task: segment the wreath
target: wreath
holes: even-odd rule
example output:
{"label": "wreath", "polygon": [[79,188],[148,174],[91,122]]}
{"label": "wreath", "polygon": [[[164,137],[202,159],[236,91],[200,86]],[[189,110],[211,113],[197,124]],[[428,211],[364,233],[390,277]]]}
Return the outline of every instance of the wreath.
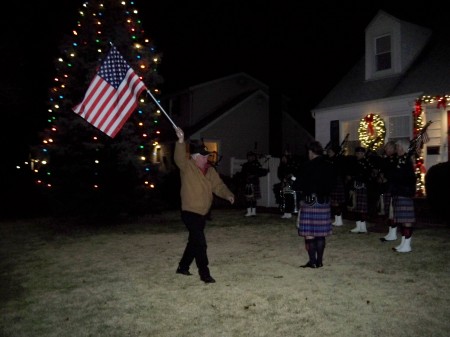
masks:
{"label": "wreath", "polygon": [[379,148],[384,144],[385,132],[386,134],[385,124],[382,118],[377,114],[369,114],[361,119],[358,131],[359,135],[359,139],[362,146],[369,150],[374,151]]}

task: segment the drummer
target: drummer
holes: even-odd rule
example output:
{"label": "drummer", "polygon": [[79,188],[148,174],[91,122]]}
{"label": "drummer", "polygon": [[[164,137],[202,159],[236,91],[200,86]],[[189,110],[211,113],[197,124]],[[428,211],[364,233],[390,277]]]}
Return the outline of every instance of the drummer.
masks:
{"label": "drummer", "polygon": [[347,158],[343,155],[342,148],[338,145],[335,144],[326,149],[326,159],[332,164],[334,175],[334,181],[330,195],[330,199],[331,213],[334,218],[333,226],[343,226],[343,210],[346,202],[345,179],[345,158]]}
{"label": "drummer", "polygon": [[277,176],[281,182],[280,187],[280,202],[279,207],[281,212],[283,212],[282,219],[288,219],[292,218],[292,214],[298,212],[298,203],[299,197],[298,193],[295,189],[295,182],[299,174],[300,169],[300,165],[299,160],[296,160],[289,151],[285,151],[281,157],[279,166],[277,170]]}

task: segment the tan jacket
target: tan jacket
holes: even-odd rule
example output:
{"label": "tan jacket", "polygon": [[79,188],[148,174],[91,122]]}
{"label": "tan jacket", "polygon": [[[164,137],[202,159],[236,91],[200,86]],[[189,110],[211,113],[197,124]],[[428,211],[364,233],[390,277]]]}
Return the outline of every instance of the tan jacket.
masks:
{"label": "tan jacket", "polygon": [[181,195],[181,209],[184,211],[188,211],[203,215],[207,214],[212,204],[213,198],[213,193],[219,197],[226,199],[234,196],[222,180],[214,167],[209,167],[205,176],[197,166],[196,167],[195,161],[187,156],[186,147],[186,143],[179,143],[177,140],[175,148],[174,161],[180,170],[181,184],[180,197]]}

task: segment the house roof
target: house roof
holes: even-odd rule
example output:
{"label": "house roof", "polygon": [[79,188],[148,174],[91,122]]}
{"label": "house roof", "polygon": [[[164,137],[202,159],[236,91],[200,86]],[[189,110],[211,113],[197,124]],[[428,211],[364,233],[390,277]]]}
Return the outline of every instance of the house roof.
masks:
{"label": "house roof", "polygon": [[355,103],[392,97],[415,93],[421,93],[427,95],[437,95],[448,94],[450,91],[450,49],[449,36],[433,35],[428,44],[406,72],[391,77],[375,80],[365,81],[365,57],[363,56],[355,65],[337,84],[313,110],[317,110]]}
{"label": "house roof", "polygon": [[217,109],[197,123],[185,129],[185,134],[188,136],[193,134],[202,129],[214,121],[221,116],[233,109],[258,92],[266,96],[268,95],[264,91],[260,89],[256,89],[241,93],[241,94],[234,97],[229,100]]}
{"label": "house roof", "polygon": [[251,76],[247,73],[243,72],[239,72],[224,77],[213,79],[213,80],[201,83],[191,86],[185,90],[194,90],[205,86],[209,86],[215,83],[219,83],[225,81],[229,79],[237,78],[240,81],[251,81],[257,83],[258,86],[261,90],[268,91],[268,86],[264,83]]}
{"label": "house roof", "polygon": [[234,73],[226,76],[210,80],[210,81],[200,83],[183,88],[165,95],[164,99],[168,97],[172,97],[204,87],[210,86],[216,83],[219,83],[231,79],[237,79],[238,82],[244,81],[250,81],[256,83],[260,89],[268,93],[269,89],[268,85],[255,78],[247,73],[243,72],[237,72],[239,73]]}
{"label": "house roof", "polygon": [[[245,81],[247,79],[256,82],[259,88],[245,91],[231,98],[198,122],[183,129],[186,137],[196,133],[213,122],[218,118],[231,111],[244,102],[255,95],[262,95],[269,99],[270,99],[270,92],[269,87],[246,73],[240,72],[224,77],[196,85],[171,94],[166,97],[168,97],[182,94],[202,87],[233,78]],[[279,103],[281,104],[280,109],[283,113],[285,113],[303,128],[306,133],[309,134],[301,125],[302,124],[293,117],[295,112],[291,107],[290,102],[290,98],[284,95],[281,95]],[[168,133],[166,131],[159,141],[164,142],[176,140],[176,137],[174,133]]]}

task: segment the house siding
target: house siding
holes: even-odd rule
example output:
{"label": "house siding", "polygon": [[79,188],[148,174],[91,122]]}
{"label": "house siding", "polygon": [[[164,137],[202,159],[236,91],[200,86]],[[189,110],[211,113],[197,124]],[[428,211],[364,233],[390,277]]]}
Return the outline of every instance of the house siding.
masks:
{"label": "house siding", "polygon": [[387,127],[388,127],[388,119],[392,116],[398,116],[411,115],[414,108],[414,102],[420,93],[415,94],[379,100],[370,101],[338,107],[316,111],[315,124],[315,131],[316,139],[324,145],[328,143],[330,139],[330,122],[333,120],[339,120],[340,130],[340,141],[342,141],[345,136],[342,131],[342,123],[348,121],[359,120],[365,116],[372,113],[377,114],[384,120]]}
{"label": "house siding", "polygon": [[[217,168],[219,173],[226,176],[230,175],[231,158],[246,158],[246,153],[251,150],[263,155],[270,155],[275,158],[288,146],[292,154],[301,155],[306,152],[305,147],[306,143],[313,138],[288,112],[288,99],[283,95],[275,107],[269,93],[268,87],[245,73],[239,73],[234,75],[197,85],[165,97],[166,105],[170,107],[169,115],[175,117],[173,122],[185,130],[186,137],[192,139],[202,139],[207,143],[214,143],[217,149],[219,161]],[[163,174],[173,169],[172,156],[174,137],[172,125],[167,121],[163,120],[160,125],[166,138],[161,139],[159,154],[163,154],[163,160],[159,168]],[[279,125],[274,126],[270,119],[275,116],[281,120]]]}
{"label": "house siding", "polygon": [[[360,120],[370,113],[377,114],[384,120],[386,128],[385,142],[389,140],[389,121],[391,117],[409,116],[411,122],[409,139],[413,137],[414,118],[412,113],[415,109],[416,100],[421,100],[425,94],[428,97],[441,97],[450,93],[450,77],[448,73],[450,66],[450,46],[448,36],[437,33],[432,35],[429,29],[396,18],[382,11],[380,11],[366,28],[365,43],[365,54],[322,100],[312,111],[315,122],[315,131],[316,139],[326,145],[330,139],[330,121],[339,120],[339,137],[341,142],[346,135],[342,132],[344,122]],[[428,130],[430,141],[426,144],[422,154],[425,168],[429,168],[437,163],[448,161],[448,153],[449,139],[447,135],[448,131],[449,99],[447,99],[446,106],[438,108],[436,100],[427,104],[426,100],[421,101],[423,122],[433,121]],[[383,34],[392,34],[393,69],[389,72],[381,72],[373,77],[373,59],[374,51],[373,42],[374,38]],[[427,155],[427,146],[435,147],[431,153]],[[359,139],[358,135],[353,135],[351,139]]]}
{"label": "house siding", "polygon": [[230,171],[231,157],[246,158],[246,153],[251,150],[263,154],[268,154],[269,148],[269,121],[268,100],[266,96],[256,95],[245,102],[223,116],[217,119],[202,130],[192,135],[193,138],[209,140],[214,140],[219,142],[219,154],[222,158],[218,166],[219,173],[228,175]]}

